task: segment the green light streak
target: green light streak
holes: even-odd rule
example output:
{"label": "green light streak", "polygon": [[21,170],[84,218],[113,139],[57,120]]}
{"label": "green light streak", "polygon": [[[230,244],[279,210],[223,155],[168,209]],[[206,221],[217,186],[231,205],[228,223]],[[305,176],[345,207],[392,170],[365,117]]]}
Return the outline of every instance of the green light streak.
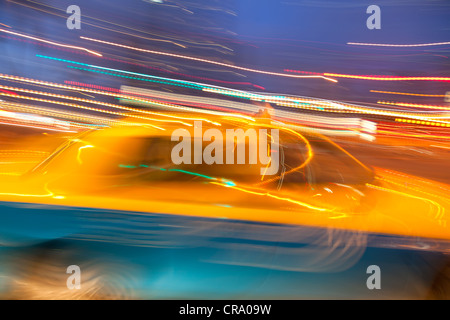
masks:
{"label": "green light streak", "polygon": [[179,169],[170,169],[167,171],[172,171],[184,173],[191,175],[197,176],[212,180],[217,180],[217,178],[212,177],[208,176],[193,172],[183,170]]}
{"label": "green light streak", "polygon": [[132,79],[137,80],[150,82],[157,83],[165,84],[183,87],[195,89],[199,90],[199,88],[197,87],[190,86],[177,84],[160,81],[146,79],[133,77],[122,75],[115,74],[101,71],[83,68],[76,67],[70,66],[66,66],[69,68],[81,70],[98,73],[103,74],[110,75],[118,77]]}
{"label": "green light streak", "polygon": [[[74,61],[39,55],[38,54],[35,56],[42,58],[73,64],[94,68],[106,70],[128,74],[146,77],[161,80],[174,82],[183,84],[187,86],[192,86],[198,89],[204,88],[205,86],[186,81],[179,80],[154,76],[146,74],[138,73],[122,70],[104,67],[88,64]],[[177,85],[170,83],[166,83],[172,85]],[[90,71],[92,70],[88,70],[86,71]],[[151,80],[146,80],[149,81]],[[163,83],[165,82],[160,82]]]}

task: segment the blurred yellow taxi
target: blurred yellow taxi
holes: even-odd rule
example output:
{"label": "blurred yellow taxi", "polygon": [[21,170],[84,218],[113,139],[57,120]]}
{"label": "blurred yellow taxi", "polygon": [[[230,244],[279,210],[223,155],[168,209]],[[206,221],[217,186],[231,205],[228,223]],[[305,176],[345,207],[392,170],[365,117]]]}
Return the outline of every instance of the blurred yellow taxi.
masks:
{"label": "blurred yellow taxi", "polygon": [[[244,161],[207,164],[194,150],[204,152],[214,139],[198,135],[198,121],[170,122],[163,125],[133,124],[85,132],[68,138],[53,152],[23,175],[2,175],[0,187],[0,244],[5,247],[28,246],[60,239],[90,242],[89,251],[96,244],[113,244],[135,248],[124,251],[116,248],[107,256],[116,255],[142,266],[150,265],[152,255],[137,253],[138,248],[203,248],[189,253],[189,258],[179,253],[186,263],[187,259],[224,265],[233,265],[289,271],[314,272],[339,272],[352,269],[369,247],[387,249],[434,252],[439,255],[437,266],[428,282],[446,266],[450,249],[450,233],[448,218],[450,186],[384,169],[367,167],[330,140],[320,135],[288,129],[281,124],[275,125],[266,119],[249,120],[226,116],[203,118],[201,131],[214,129],[216,146],[226,146],[227,129],[255,129],[268,135],[266,152],[272,161],[277,156],[278,168],[276,174],[265,174],[264,166],[269,163],[251,163],[252,153],[261,148],[261,137],[254,139],[249,136],[232,141],[233,151],[239,150],[239,143],[244,144]],[[180,151],[181,139],[191,147],[190,155],[180,154],[186,161],[175,165],[173,157],[174,150]],[[274,286],[265,297],[283,296],[281,287],[276,290]],[[197,297],[203,297],[211,288],[209,282]],[[398,284],[392,295],[397,296],[404,287]],[[185,136],[174,137],[174,133],[181,128]],[[400,258],[389,253],[382,260]],[[95,256],[109,248],[100,246]],[[183,263],[174,265],[172,260],[170,268],[180,268]],[[272,139],[273,130],[277,130],[277,139]],[[219,156],[217,147],[212,155]],[[172,292],[169,297],[180,295]]]}

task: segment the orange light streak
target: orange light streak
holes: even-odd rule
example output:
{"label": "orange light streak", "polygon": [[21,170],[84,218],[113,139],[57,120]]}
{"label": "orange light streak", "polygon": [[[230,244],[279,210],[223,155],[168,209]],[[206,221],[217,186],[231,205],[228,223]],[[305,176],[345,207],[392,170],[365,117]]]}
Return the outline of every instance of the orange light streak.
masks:
{"label": "orange light streak", "polygon": [[385,44],[365,43],[361,43],[349,42],[346,44],[351,45],[368,46],[372,46],[391,47],[418,47],[433,46],[446,45],[450,45],[450,42],[440,42],[434,43],[414,44]]}
{"label": "orange light streak", "polygon": [[429,97],[445,97],[445,95],[439,95],[421,94],[412,93],[396,92],[382,91],[374,90],[370,90],[370,92],[379,93],[391,94],[404,95],[414,96]]}
{"label": "orange light streak", "polygon": [[103,55],[101,54],[96,52],[82,47],[75,46],[62,44],[51,41],[46,40],[39,38],[23,34],[7,30],[0,28],[0,32],[4,32],[10,34],[16,35],[17,36],[26,38],[50,44],[57,46],[74,49],[85,51],[94,55],[101,57]]}
{"label": "orange light streak", "polygon": [[142,52],[153,54],[173,57],[183,59],[200,62],[212,64],[244,71],[263,74],[278,76],[293,78],[321,78],[333,82],[337,82],[337,80],[325,76],[319,75],[291,75],[289,74],[272,72],[260,70],[243,67],[211,60],[176,54],[151,50],[144,49],[111,42],[80,36],[80,38],[86,40],[119,47]]}

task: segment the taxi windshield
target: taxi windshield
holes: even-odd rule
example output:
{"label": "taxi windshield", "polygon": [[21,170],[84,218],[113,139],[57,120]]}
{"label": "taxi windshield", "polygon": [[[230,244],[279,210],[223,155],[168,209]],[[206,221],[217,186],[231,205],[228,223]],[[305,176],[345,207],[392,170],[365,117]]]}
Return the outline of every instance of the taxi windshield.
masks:
{"label": "taxi windshield", "polygon": [[[346,184],[364,184],[371,181],[373,177],[372,171],[345,152],[336,146],[320,137],[306,136],[307,143],[290,134],[280,133],[279,150],[279,169],[276,175],[264,175],[264,167],[259,164],[226,164],[217,164],[195,163],[193,154],[190,163],[175,164],[171,158],[172,150],[179,141],[171,141],[171,136],[133,137],[97,137],[91,144],[87,142],[81,142],[74,145],[70,156],[80,174],[114,177],[136,181],[167,181],[182,182],[213,180],[222,180],[249,185],[257,185],[275,183],[278,187],[292,183],[299,184],[339,183]],[[247,159],[249,150],[247,141]]]}

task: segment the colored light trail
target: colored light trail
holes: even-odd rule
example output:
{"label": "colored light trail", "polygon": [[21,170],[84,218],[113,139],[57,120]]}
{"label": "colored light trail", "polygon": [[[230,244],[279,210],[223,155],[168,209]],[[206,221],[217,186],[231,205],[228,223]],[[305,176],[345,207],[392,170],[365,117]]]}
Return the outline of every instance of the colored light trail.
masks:
{"label": "colored light trail", "polygon": [[101,40],[82,36],[79,38],[86,40],[114,46],[137,51],[158,55],[166,56],[188,60],[193,61],[206,63],[225,67],[233,69],[255,73],[277,76],[283,77],[294,78],[321,78],[333,82],[337,82],[337,80],[330,78],[332,77],[313,75],[293,75],[282,73],[272,72],[249,68],[234,65],[206,59],[188,56],[159,51],[150,50],[134,47],[116,43]]}
{"label": "colored light trail", "polygon": [[[96,108],[94,108],[82,105],[52,100],[36,98],[34,97],[19,95],[11,95],[4,93],[0,93],[1,96],[5,96],[14,97],[20,99],[36,101],[41,102],[54,104],[73,107],[76,108],[92,111],[109,114],[114,115],[125,117],[130,117],[139,119],[143,120],[154,121],[154,119],[140,116],[133,114],[128,114],[112,111]],[[164,130],[163,128],[150,124],[149,125],[157,129]],[[189,126],[191,124],[185,124]]]}
{"label": "colored light trail", "polygon": [[[329,77],[340,78],[355,79],[362,80],[385,81],[450,81],[450,77],[425,77],[417,76],[413,77],[407,76],[395,76],[373,75],[354,75],[350,74],[328,73],[329,72],[322,73],[318,73],[312,72],[313,74],[321,75]],[[301,71],[299,70],[285,69],[283,70],[287,72],[298,73],[311,73],[311,72]]]}
{"label": "colored light trail", "polygon": [[445,95],[429,94],[408,93],[404,92],[396,92],[386,91],[370,90],[370,92],[377,93],[388,94],[403,95],[412,96],[429,97],[445,97]]}
{"label": "colored light trail", "polygon": [[441,110],[450,111],[450,107],[435,105],[413,104],[415,103],[394,102],[381,101],[377,101],[378,104],[389,105],[400,106],[404,107],[417,108],[430,109],[437,110]]}
{"label": "colored light trail", "polygon": [[450,42],[440,42],[432,43],[412,44],[386,44],[368,43],[367,43],[347,42],[348,45],[366,46],[370,46],[387,47],[399,47],[403,48],[416,47],[438,46],[445,45],[450,45]]}
{"label": "colored light trail", "polygon": [[403,76],[405,77],[386,76],[376,75],[378,76],[360,75],[339,74],[335,73],[324,73],[325,76],[345,78],[356,79],[366,80],[383,81],[450,81],[450,77],[411,77]]}
{"label": "colored light trail", "polygon": [[[5,79],[13,81],[18,81],[38,85],[43,85],[55,88],[67,89],[74,91],[80,91],[128,99],[133,99],[140,102],[151,103],[182,111],[189,111],[199,113],[212,114],[245,119],[249,121],[255,121],[253,117],[247,116],[242,114],[225,112],[219,112],[196,108],[191,108],[183,107],[166,103],[162,103],[154,100],[144,99],[133,96],[121,94],[117,94],[110,92],[96,90],[59,84],[38,80],[31,79],[15,76],[0,74],[0,79]],[[139,111],[143,113],[158,115],[164,117],[188,120],[200,120],[210,122],[210,120],[202,118],[198,118],[184,117],[160,113],[133,108],[129,108],[122,106],[114,105],[124,110],[135,112]],[[4,93],[5,96],[13,97],[32,100],[32,97],[16,96]],[[93,111],[103,112],[100,109],[93,109]],[[65,105],[61,102],[58,102],[58,104]],[[218,123],[212,122],[211,123],[218,125]],[[95,100],[91,100],[93,104]],[[94,104],[98,104],[97,100]],[[77,99],[79,98],[71,97]]]}
{"label": "colored light trail", "polygon": [[[384,115],[396,117],[412,117],[418,120],[430,120],[426,118],[423,118],[424,114],[415,114],[404,112],[380,110],[330,101],[321,101],[317,99],[301,99],[292,97],[257,94],[244,91],[213,86],[180,80],[160,77],[146,74],[104,67],[68,60],[45,56],[37,55],[38,57],[52,60],[74,64],[116,72],[150,78],[150,79],[139,78],[101,71],[70,66],[67,67],[114,76],[128,78],[132,79],[186,87],[194,89],[217,93],[223,95],[273,103],[283,106],[329,112],[353,112],[360,113]],[[145,103],[160,103],[160,102],[143,99],[139,99],[127,97],[121,97],[127,100],[143,101]],[[173,105],[170,107],[179,108],[179,106]],[[166,106],[171,106],[169,105],[162,104]]]}
{"label": "colored light trail", "polygon": [[30,39],[37,41],[62,47],[67,48],[78,50],[81,50],[100,57],[103,55],[99,53],[82,47],[69,45],[59,43],[52,41],[47,40],[32,36],[27,35],[20,33],[11,31],[0,28],[0,32],[2,32],[6,33],[25,38]]}

